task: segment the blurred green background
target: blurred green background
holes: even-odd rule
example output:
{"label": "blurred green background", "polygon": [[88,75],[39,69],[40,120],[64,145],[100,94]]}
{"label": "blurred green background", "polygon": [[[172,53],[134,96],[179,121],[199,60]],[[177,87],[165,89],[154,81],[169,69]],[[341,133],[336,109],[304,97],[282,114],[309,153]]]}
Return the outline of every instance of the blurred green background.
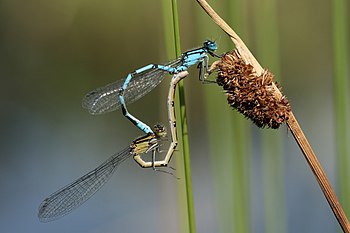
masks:
{"label": "blurred green background", "polygon": [[[118,112],[92,117],[81,106],[81,99],[88,91],[124,77],[131,71],[150,63],[162,63],[172,58],[171,13],[168,1],[102,1],[90,0],[32,1],[2,0],[0,11],[0,70],[1,79],[0,106],[1,110],[0,151],[0,228],[5,232],[187,232],[186,214],[182,189],[184,180],[180,163],[176,163],[182,153],[176,152],[171,165],[177,167],[178,180],[166,174],[140,168],[131,158],[123,163],[106,186],[85,204],[64,218],[46,224],[40,223],[37,217],[38,206],[45,197],[97,166],[112,154],[122,149],[141,133]],[[202,85],[198,80],[198,71],[192,68],[185,84],[197,232],[338,232],[340,228],[290,132],[285,125],[276,131],[258,128],[229,108],[221,88],[215,85]],[[263,66],[275,73],[292,105],[293,111],[338,194],[340,178],[338,174],[335,123],[333,77],[332,1],[266,1],[250,0],[246,1],[213,1],[209,2],[239,34]],[[215,39],[219,44],[218,54],[233,49],[233,45],[223,32],[218,29],[195,1],[179,1],[181,46],[183,51],[202,45],[204,39]],[[169,77],[152,92],[129,107],[130,111],[150,125],[159,122],[166,123],[166,99]],[[344,46],[345,54],[349,54],[348,46]],[[342,125],[344,129],[349,130],[349,125]]]}

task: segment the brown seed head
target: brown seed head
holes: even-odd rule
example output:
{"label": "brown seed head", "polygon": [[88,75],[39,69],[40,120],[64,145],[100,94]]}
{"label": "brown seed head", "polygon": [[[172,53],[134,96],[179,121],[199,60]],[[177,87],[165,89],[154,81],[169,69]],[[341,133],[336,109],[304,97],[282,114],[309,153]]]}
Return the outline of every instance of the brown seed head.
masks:
{"label": "brown seed head", "polygon": [[275,129],[279,127],[282,123],[288,119],[291,108],[286,96],[279,98],[274,94],[274,89],[272,85],[273,81],[273,74],[266,70],[261,75],[257,75],[252,65],[245,63],[237,50],[226,53],[217,64],[218,72],[217,82],[225,91],[227,96],[228,104],[253,121],[260,128],[269,127]]}

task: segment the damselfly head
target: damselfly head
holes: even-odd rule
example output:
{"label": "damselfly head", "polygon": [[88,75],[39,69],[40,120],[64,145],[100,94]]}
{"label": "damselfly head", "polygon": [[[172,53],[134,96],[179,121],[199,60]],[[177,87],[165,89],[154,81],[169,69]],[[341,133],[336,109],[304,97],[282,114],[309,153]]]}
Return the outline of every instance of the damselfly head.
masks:
{"label": "damselfly head", "polygon": [[158,124],[154,125],[154,131],[157,137],[165,137],[167,135],[166,128],[161,124]]}
{"label": "damselfly head", "polygon": [[215,41],[207,40],[203,43],[203,44],[206,49],[208,49],[208,51],[213,52],[215,52],[217,49],[217,43]]}

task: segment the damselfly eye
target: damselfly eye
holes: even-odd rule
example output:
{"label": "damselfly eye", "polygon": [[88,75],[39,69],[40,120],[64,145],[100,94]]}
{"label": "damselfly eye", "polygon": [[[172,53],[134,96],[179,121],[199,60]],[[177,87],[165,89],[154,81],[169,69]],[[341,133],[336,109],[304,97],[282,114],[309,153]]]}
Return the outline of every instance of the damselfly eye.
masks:
{"label": "damselfly eye", "polygon": [[156,124],[154,127],[154,131],[157,136],[160,137],[165,137],[167,133],[166,134],[166,129],[163,125],[159,124]]}
{"label": "damselfly eye", "polygon": [[205,46],[208,50],[213,52],[217,50],[217,43],[213,41],[209,40],[208,40],[204,42],[204,48]]}

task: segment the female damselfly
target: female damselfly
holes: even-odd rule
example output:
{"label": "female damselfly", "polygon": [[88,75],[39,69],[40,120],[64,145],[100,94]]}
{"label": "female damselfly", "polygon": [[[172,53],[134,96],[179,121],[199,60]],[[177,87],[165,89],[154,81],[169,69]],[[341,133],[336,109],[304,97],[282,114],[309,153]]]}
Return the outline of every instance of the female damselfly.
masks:
{"label": "female damselfly", "polygon": [[121,151],[113,155],[107,160],[95,169],[68,185],[57,191],[45,199],[43,201],[39,207],[39,211],[38,216],[41,222],[46,222],[51,221],[61,217],[69,213],[73,210],[78,207],[86,201],[104,185],[122,162],[131,156],[133,156],[135,160],[139,160],[142,154],[150,152],[152,153],[153,158],[155,158],[155,154],[159,152],[160,141],[165,137],[166,133],[165,128],[161,125],[156,125],[154,128],[154,134],[150,133],[136,139],[127,147]]}

